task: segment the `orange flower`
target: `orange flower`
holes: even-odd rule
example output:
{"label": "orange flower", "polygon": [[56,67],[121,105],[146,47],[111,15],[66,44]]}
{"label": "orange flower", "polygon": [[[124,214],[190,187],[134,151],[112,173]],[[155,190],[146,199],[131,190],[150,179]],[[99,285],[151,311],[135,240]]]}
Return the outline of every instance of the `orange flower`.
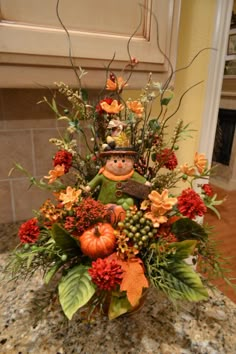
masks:
{"label": "orange flower", "polygon": [[49,199],[48,198],[40,208],[40,211],[43,216],[47,219],[48,219],[52,222],[56,222],[58,219],[58,218],[62,217],[63,214],[63,210],[57,209],[54,204],[53,205]]}
{"label": "orange flower", "polygon": [[207,164],[207,160],[204,153],[198,154],[198,152],[196,152],[195,155],[194,160],[194,164],[197,168],[198,172],[201,174],[204,170]]}
{"label": "orange flower", "polygon": [[189,167],[187,163],[183,164],[185,165],[180,166],[180,171],[184,174],[188,176],[193,176],[195,172],[195,168],[193,167]]}
{"label": "orange flower", "polygon": [[145,213],[145,215],[146,218],[151,220],[153,224],[153,226],[157,228],[158,227],[161,225],[159,224],[166,223],[168,219],[167,218],[166,216],[156,214],[153,212],[149,212]]}
{"label": "orange flower", "polygon": [[177,198],[169,198],[168,195],[168,190],[166,189],[164,190],[163,190],[161,194],[156,191],[153,190],[148,196],[152,203],[151,206],[151,211],[160,213],[158,214],[160,215],[164,215],[167,211],[172,209],[172,208],[177,202]]}
{"label": "orange flower", "polygon": [[75,190],[77,189],[70,187],[72,186],[68,186],[66,190],[66,193],[61,192],[59,198],[62,202],[63,206],[64,205],[67,210],[71,210],[72,207],[74,203],[75,203],[78,201],[79,197],[81,194],[81,190]]}
{"label": "orange flower", "polygon": [[[152,191],[148,196],[151,202],[151,211],[146,213],[145,212],[145,217],[149,219],[153,222],[153,226],[155,227],[159,227],[160,225],[161,224],[167,222],[167,217],[163,215],[167,212],[167,211],[172,209],[173,205],[177,204],[177,198],[169,198],[168,195],[168,191],[166,188],[161,194],[156,191]],[[141,206],[145,209],[146,206],[145,203]]]}
{"label": "orange flower", "polygon": [[116,81],[110,80],[112,79],[107,79],[106,88],[108,90],[112,91],[116,91],[120,92],[126,85],[127,87],[126,81],[121,77],[119,77],[114,80]]}
{"label": "orange flower", "polygon": [[109,104],[106,102],[101,102],[100,105],[104,111],[110,114],[116,114],[120,112],[124,107],[121,103],[120,105],[117,100],[113,100],[111,104]]}
{"label": "orange flower", "polygon": [[49,179],[48,183],[50,184],[54,182],[57,178],[65,174],[65,169],[64,164],[60,165],[55,166],[54,170],[50,170],[49,172],[49,176],[44,176],[44,178]]}
{"label": "orange flower", "polygon": [[128,101],[126,102],[127,106],[132,112],[136,113],[138,117],[142,117],[142,114],[144,110],[144,108],[141,103],[141,102],[136,100],[134,101]]}

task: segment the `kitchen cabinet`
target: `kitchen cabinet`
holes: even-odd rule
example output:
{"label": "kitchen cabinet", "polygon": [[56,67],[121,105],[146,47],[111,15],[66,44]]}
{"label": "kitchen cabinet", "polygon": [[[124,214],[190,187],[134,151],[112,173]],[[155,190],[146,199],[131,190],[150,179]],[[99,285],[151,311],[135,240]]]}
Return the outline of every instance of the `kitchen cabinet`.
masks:
{"label": "kitchen cabinet", "polygon": [[[129,47],[130,55],[138,59],[139,63],[135,68],[135,72],[130,82],[130,88],[137,88],[144,83],[150,71],[157,81],[164,81],[171,69],[166,55],[170,59],[171,63],[175,66],[181,0],[108,0],[60,0],[58,10],[61,21],[69,33],[69,38],[57,15],[57,0],[0,0],[0,87],[32,87],[53,86],[54,81],[63,81],[68,84],[76,86],[76,78],[71,66],[71,59],[77,68],[81,67],[88,72],[84,80],[84,85],[91,88],[97,88],[104,84],[106,69],[109,65],[113,71],[119,73],[125,66],[129,58],[127,46],[132,35]],[[157,44],[159,38],[160,50]],[[158,27],[155,19],[157,17]]]}

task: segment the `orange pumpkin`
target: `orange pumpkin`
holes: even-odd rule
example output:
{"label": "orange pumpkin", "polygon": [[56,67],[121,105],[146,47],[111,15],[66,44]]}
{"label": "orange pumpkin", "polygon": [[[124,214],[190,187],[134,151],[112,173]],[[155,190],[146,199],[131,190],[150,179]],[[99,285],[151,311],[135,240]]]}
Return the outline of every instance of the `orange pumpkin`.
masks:
{"label": "orange pumpkin", "polygon": [[85,231],[79,238],[80,242],[80,246],[83,253],[91,258],[95,259],[101,257],[105,257],[109,255],[114,251],[116,244],[116,238],[113,227],[107,223],[98,223],[93,227]]}

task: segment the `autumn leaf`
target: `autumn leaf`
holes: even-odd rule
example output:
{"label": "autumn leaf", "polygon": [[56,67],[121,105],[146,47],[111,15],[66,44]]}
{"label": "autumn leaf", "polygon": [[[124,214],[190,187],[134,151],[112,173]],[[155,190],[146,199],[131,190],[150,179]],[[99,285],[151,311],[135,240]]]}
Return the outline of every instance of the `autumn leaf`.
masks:
{"label": "autumn leaf", "polygon": [[118,258],[116,254],[112,254],[109,258],[116,259],[116,261],[122,268],[123,272],[123,277],[122,281],[120,285],[120,291],[127,291],[127,297],[129,301],[132,306],[136,306],[138,303],[142,295],[143,288],[148,288],[149,286],[148,281],[144,274],[144,270],[142,261],[138,258],[133,258],[128,261],[124,261]]}
{"label": "autumn leaf", "polygon": [[127,293],[127,297],[129,301],[132,306],[136,306],[138,303],[142,295],[143,288],[148,288],[149,286],[147,278],[145,277],[142,262],[141,260],[137,258],[133,258],[127,262],[122,261],[122,265],[121,265],[124,272],[122,281],[120,285],[120,290],[122,291],[126,291]]}

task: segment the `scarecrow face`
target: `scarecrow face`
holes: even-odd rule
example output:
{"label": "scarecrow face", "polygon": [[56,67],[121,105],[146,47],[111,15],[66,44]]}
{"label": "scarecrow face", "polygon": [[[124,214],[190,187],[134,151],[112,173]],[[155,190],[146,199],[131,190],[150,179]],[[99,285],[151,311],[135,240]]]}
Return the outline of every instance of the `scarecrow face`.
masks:
{"label": "scarecrow face", "polygon": [[110,172],[117,176],[121,176],[125,175],[129,173],[133,170],[134,161],[133,158],[125,155],[112,155],[112,156],[108,158],[106,162],[105,169]]}

